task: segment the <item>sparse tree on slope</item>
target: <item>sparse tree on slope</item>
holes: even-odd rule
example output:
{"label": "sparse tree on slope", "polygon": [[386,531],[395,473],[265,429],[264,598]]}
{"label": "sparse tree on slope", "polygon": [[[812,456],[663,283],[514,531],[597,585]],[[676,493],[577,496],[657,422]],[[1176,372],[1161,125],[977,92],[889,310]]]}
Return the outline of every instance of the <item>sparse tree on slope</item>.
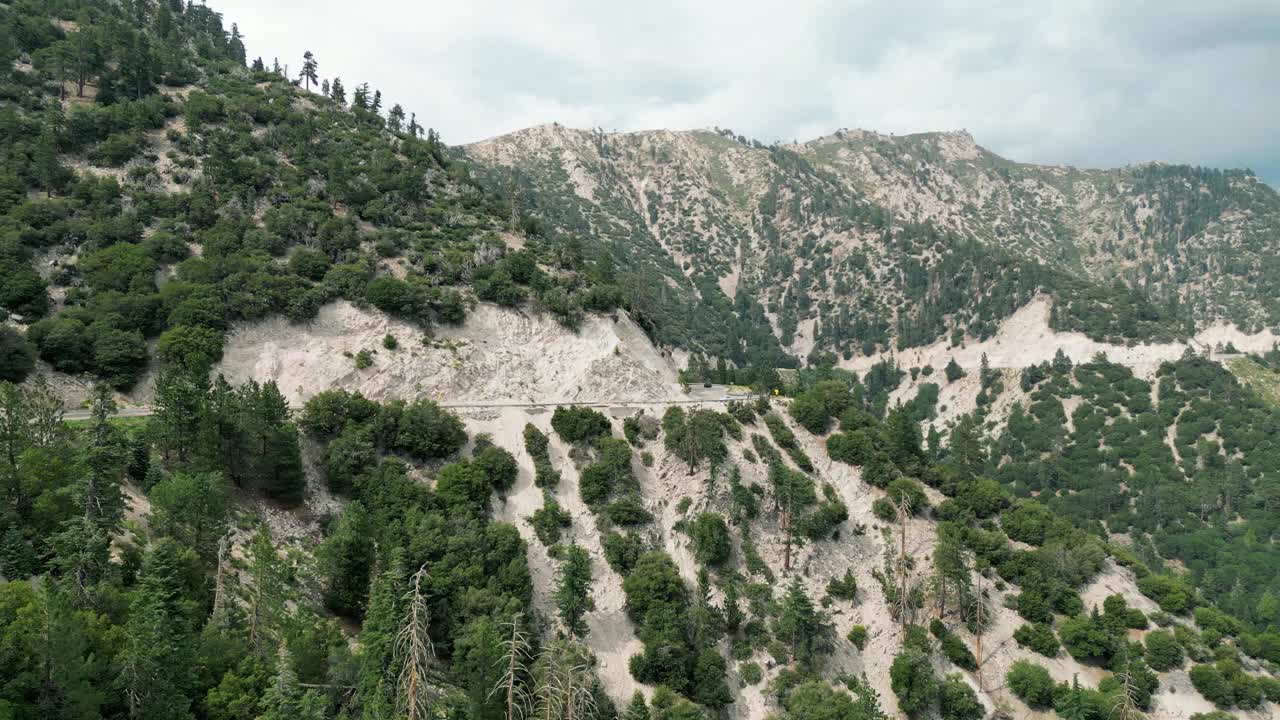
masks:
{"label": "sparse tree on slope", "polygon": [[304,54],[304,61],[300,73],[299,78],[305,82],[306,89],[309,90],[313,83],[318,83],[318,63],[311,51],[307,50]]}

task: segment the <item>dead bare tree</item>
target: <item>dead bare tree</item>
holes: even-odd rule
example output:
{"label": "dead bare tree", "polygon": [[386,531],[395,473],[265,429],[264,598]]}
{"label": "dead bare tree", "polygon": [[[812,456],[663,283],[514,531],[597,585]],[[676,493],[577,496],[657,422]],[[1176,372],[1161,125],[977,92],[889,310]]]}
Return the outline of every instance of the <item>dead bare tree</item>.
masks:
{"label": "dead bare tree", "polygon": [[429,636],[430,614],[422,588],[422,581],[429,577],[425,564],[413,575],[410,589],[405,596],[405,616],[394,643],[394,656],[400,668],[399,681],[399,704],[401,712],[410,720],[418,720],[428,715],[428,706],[433,694],[428,686],[427,677],[435,658],[434,648]]}
{"label": "dead bare tree", "polygon": [[503,628],[508,629],[507,638],[502,642],[503,653],[498,662],[503,668],[503,674],[491,692],[490,697],[501,692],[505,697],[507,720],[523,720],[531,702],[528,692],[520,682],[520,677],[527,674],[530,649],[527,633],[522,630],[521,613],[516,613],[510,622],[504,623]]}
{"label": "dead bare tree", "polygon": [[1133,680],[1132,661],[1127,641],[1124,645],[1124,672],[1120,675],[1121,685],[1119,696],[1112,709],[1111,715],[1119,720],[1143,720],[1146,716],[1140,709],[1138,701],[1138,690]]}
{"label": "dead bare tree", "polygon": [[561,641],[549,646],[537,663],[537,686],[535,693],[537,704],[537,715],[539,720],[590,720],[595,717],[597,710],[593,688],[593,676],[587,651],[579,643],[572,641]]}

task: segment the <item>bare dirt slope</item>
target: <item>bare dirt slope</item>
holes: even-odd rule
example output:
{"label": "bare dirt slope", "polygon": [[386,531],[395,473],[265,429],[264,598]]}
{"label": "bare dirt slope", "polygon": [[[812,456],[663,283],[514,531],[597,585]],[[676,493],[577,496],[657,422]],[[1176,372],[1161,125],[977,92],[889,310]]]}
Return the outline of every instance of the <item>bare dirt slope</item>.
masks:
{"label": "bare dirt slope", "polygon": [[1104,353],[1113,362],[1134,368],[1136,374],[1149,376],[1162,362],[1176,360],[1189,348],[1195,351],[1219,351],[1230,343],[1243,352],[1266,352],[1280,337],[1269,329],[1250,335],[1228,323],[1217,323],[1202,330],[1188,343],[1137,344],[1130,346],[1095,341],[1078,332],[1060,332],[1049,328],[1050,298],[1039,295],[1003,321],[995,335],[983,341],[971,341],[957,347],[944,340],[922,347],[855,358],[841,363],[847,369],[862,371],[885,359],[894,359],[903,368],[931,366],[940,371],[953,358],[968,371],[977,370],[985,353],[990,367],[1019,369],[1052,360],[1059,349],[1075,363],[1086,362],[1099,353]]}
{"label": "bare dirt slope", "polygon": [[[550,317],[480,304],[460,327],[437,327],[428,338],[420,327],[344,302],[325,305],[314,322],[296,325],[279,318],[235,327],[229,335],[222,360],[216,370],[234,384],[250,379],[275,381],[291,403],[299,404],[323,389],[341,387],[377,399],[428,397],[455,402],[564,403],[583,400],[642,401],[675,398],[678,394],[676,371],[623,312],[611,318],[591,315],[577,334],[559,325]],[[374,354],[371,367],[357,370],[353,356],[364,349]],[[399,348],[390,351],[382,345],[386,335],[395,337]]]}

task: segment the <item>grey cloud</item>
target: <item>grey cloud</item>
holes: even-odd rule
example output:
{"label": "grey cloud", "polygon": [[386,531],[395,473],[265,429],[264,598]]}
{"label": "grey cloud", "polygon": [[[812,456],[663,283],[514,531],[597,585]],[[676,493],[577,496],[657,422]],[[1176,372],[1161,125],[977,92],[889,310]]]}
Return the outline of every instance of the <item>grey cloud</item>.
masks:
{"label": "grey cloud", "polygon": [[1155,159],[1215,166],[1249,166],[1273,183],[1280,182],[1280,140],[1272,129],[1280,112],[1280,5],[1271,0],[1149,0],[1118,3],[1107,0],[899,2],[821,0],[604,3],[587,0],[475,0],[454,4],[369,0],[358,5],[335,0],[213,0],[247,34],[251,53],[284,58],[314,50],[326,76],[341,74],[348,85],[367,80],[454,142],[469,142],[545,121],[622,130],[723,126],[765,141],[803,139],[846,126],[901,133],[966,128],[984,145],[1015,160],[1110,167]]}

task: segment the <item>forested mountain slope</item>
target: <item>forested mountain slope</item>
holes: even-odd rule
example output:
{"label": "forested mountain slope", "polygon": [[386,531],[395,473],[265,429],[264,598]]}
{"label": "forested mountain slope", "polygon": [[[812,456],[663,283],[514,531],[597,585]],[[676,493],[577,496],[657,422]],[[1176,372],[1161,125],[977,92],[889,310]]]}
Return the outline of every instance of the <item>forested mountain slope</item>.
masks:
{"label": "forested mountain slope", "polygon": [[940,337],[987,337],[998,323],[1040,291],[1054,296],[1053,327],[1120,342],[1177,339],[1220,319],[1251,332],[1280,322],[1275,251],[1280,240],[1280,195],[1248,173],[1152,164],[1116,170],[1084,170],[1013,163],[979,147],[966,132],[894,136],[850,130],[803,144],[765,146],[725,131],[605,133],[546,124],[465,147],[465,154],[484,166],[485,184],[510,194],[530,225],[550,237],[597,238],[610,246],[622,266],[666,279],[645,284],[649,310],[665,341],[694,345],[742,364],[777,352],[774,340],[803,359],[813,349],[850,356],[929,343]]}
{"label": "forested mountain slope", "polygon": [[[1280,552],[1276,549],[1280,355],[1210,320],[1270,326],[1269,237],[1275,194],[1244,175],[1188,171],[1075,172],[1010,165],[955,135],[895,139],[852,133],[804,146],[764,148],[712,133],[596,134],[541,128],[457,152],[373,89],[322,77],[310,52],[297,79],[244,56],[242,37],[208,6],[170,1],[20,0],[0,5],[0,638],[0,719],[227,720],[446,718],[457,720],[856,720],[1059,716],[1065,719],[1274,717],[1280,698]],[[773,382],[779,394],[728,402],[725,388],[681,389],[671,345],[768,371],[754,376],[715,362],[694,375]],[[1053,314],[1037,322],[1091,334],[1035,336],[1064,352],[1009,360],[998,344],[1018,340],[1019,307]],[[67,422],[64,397],[48,378],[91,380],[89,421]],[[1214,353],[1100,344],[1102,339],[1183,338],[1197,329]],[[113,420],[114,398],[127,388],[146,395],[154,414]],[[832,358],[779,373],[815,347],[847,353],[842,371]],[[1116,274],[1147,289],[1109,285]]]}
{"label": "forested mountain slope", "polygon": [[29,346],[6,329],[4,378],[17,378],[29,370],[32,350],[59,372],[92,374],[120,389],[133,386],[152,356],[189,367],[206,366],[218,357],[229,324],[278,314],[298,323],[314,318],[321,304],[340,298],[372,305],[420,325],[457,324],[477,298],[547,312],[572,329],[587,311],[610,311],[620,302],[609,262],[598,263],[590,247],[549,247],[508,232],[510,214],[501,197],[487,193],[472,180],[465,164],[450,160],[440,138],[397,104],[384,107],[381,93],[364,83],[347,90],[339,77],[320,79],[315,58],[307,58],[302,79],[292,81],[257,60],[248,68],[237,29],[226,31],[218,14],[203,5],[142,1],[126,3],[20,2],[0,7],[0,279],[0,314],[25,333]]}

